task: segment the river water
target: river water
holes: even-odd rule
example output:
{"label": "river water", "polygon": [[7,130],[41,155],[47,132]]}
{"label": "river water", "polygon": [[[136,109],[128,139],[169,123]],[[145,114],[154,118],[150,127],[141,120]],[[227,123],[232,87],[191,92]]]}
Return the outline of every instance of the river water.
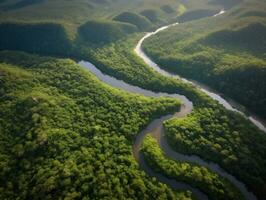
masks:
{"label": "river water", "polygon": [[178,153],[171,149],[164,137],[163,124],[164,121],[174,117],[182,118],[192,112],[193,106],[192,102],[188,100],[185,96],[177,94],[158,93],[151,91],[135,86],[129,84],[108,75],[104,74],[97,68],[91,63],[87,61],[80,61],[79,64],[80,65],[91,72],[95,75],[102,81],[113,87],[124,90],[130,92],[140,94],[151,97],[159,97],[161,96],[166,97],[177,98],[182,101],[182,105],[179,112],[172,115],[167,115],[153,121],[143,130],[137,136],[135,142],[133,146],[133,150],[134,156],[139,163],[141,169],[142,169],[149,175],[157,178],[157,180],[161,182],[166,184],[175,189],[182,189],[189,190],[200,199],[205,200],[209,198],[202,192],[196,188],[192,187],[188,184],[180,182],[173,180],[153,171],[146,163],[141,153],[140,152],[140,148],[143,140],[148,133],[152,134],[157,140],[160,146],[168,158],[173,159],[178,161],[191,162],[207,167],[213,171],[226,178],[230,180],[242,193],[248,200],[256,200],[256,197],[252,193],[248,191],[244,184],[239,181],[233,176],[225,171],[218,165],[214,163],[205,161],[199,157],[195,155],[188,156]]}
{"label": "river water", "polygon": [[[150,37],[162,31],[171,27],[179,25],[177,24],[179,23],[175,23],[170,25],[162,27],[153,32],[147,33],[138,43],[135,49],[136,54],[140,57],[142,58],[145,63],[156,71],[163,75],[168,77],[180,79],[185,82],[193,85],[199,89],[213,99],[217,101],[227,109],[233,111],[240,113],[242,115],[247,118],[256,126],[261,130],[265,132],[266,132],[266,128],[265,123],[263,120],[259,119],[259,117],[254,114],[250,113],[244,113],[237,108],[242,108],[244,107],[237,103],[232,100],[230,100],[230,102],[225,99],[219,94],[203,84],[190,80],[183,78],[176,74],[174,74],[163,69],[154,62],[146,55],[142,49],[142,45],[145,40]],[[219,15],[223,14],[222,10]],[[214,16],[218,16],[218,13],[217,15]]]}
{"label": "river water", "polygon": [[[171,149],[164,136],[163,122],[174,117],[181,118],[187,116],[193,110],[193,103],[184,96],[179,94],[158,93],[135,86],[129,84],[123,81],[102,73],[102,72],[91,63],[87,61],[80,61],[79,64],[97,76],[102,81],[114,87],[130,92],[140,94],[151,97],[161,97],[159,96],[177,98],[183,102],[179,112],[172,115],[167,115],[153,121],[143,130],[137,136],[133,148],[134,156],[139,163],[141,169],[142,169],[149,175],[157,178],[157,180],[168,185],[174,189],[183,190],[189,190],[200,199],[208,199],[207,195],[202,192],[198,189],[193,187],[188,184],[171,179],[153,171],[146,163],[143,156],[140,152],[140,148],[143,140],[148,133],[152,134],[154,138],[155,138],[167,157],[171,159],[183,162],[192,162],[210,169],[221,176],[226,178],[239,189],[247,200],[256,200],[255,195],[247,190],[246,186],[232,175],[228,173],[215,163],[211,162],[207,162],[195,155],[190,155],[190,156],[181,154]],[[144,41],[148,38],[162,31],[178,24],[177,23],[162,27],[153,32],[146,34],[138,43],[135,49],[135,51],[139,57],[143,59],[146,64],[151,67],[162,75],[169,77],[180,79],[195,86],[212,98],[217,101],[227,109],[237,112],[250,119],[250,121],[266,133],[266,129],[262,122],[258,120],[256,116],[246,116],[244,113],[237,109],[238,105],[234,102],[228,101],[218,94],[212,91],[207,87],[199,83],[182,78],[179,76],[166,71],[161,68],[144,53],[141,47]],[[215,17],[224,13],[224,10],[214,16]]]}

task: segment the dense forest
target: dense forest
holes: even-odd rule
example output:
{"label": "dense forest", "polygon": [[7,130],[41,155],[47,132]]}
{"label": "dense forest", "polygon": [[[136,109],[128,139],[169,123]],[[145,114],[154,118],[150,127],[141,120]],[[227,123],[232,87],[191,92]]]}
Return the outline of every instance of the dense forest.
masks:
{"label": "dense forest", "polygon": [[229,11],[223,16],[194,21],[189,23],[185,23],[170,29],[147,40],[144,44],[145,52],[164,68],[168,70],[181,75],[204,83],[227,95],[245,106],[265,119],[266,107],[265,95],[266,93],[266,84],[265,80],[266,72],[265,68],[266,64],[265,58],[266,30],[265,12],[266,4],[260,1],[251,1]]}
{"label": "dense forest", "polygon": [[[219,164],[227,169],[230,173],[235,175],[245,182],[255,192],[262,197],[265,196],[265,180],[266,174],[263,166],[265,165],[266,150],[265,146],[266,138],[265,134],[257,129],[257,128],[241,115],[227,110],[194,87],[179,80],[163,77],[146,66],[141,60],[137,58],[135,54],[132,50],[137,41],[138,34],[135,39],[132,37],[125,41],[123,40],[119,43],[107,45],[105,48],[100,48],[91,53],[94,55],[95,62],[99,68],[107,73],[124,80],[132,84],[155,91],[184,94],[194,103],[194,109],[190,116],[199,118],[202,122],[202,131],[207,135],[199,135],[205,140],[203,153],[192,151],[195,153]],[[210,154],[215,146],[216,142],[211,141],[215,138],[224,142],[224,144],[216,143],[221,145],[221,149],[215,151],[219,155]],[[174,119],[168,123],[177,129]],[[187,146],[191,151],[194,147],[192,142]],[[177,149],[184,153],[193,153],[189,151]],[[185,128],[193,128],[193,123]],[[236,139],[231,135],[237,132]],[[220,151],[225,148],[231,151]],[[234,142],[234,139],[241,141],[239,142]],[[171,138],[169,141],[176,141]],[[108,58],[112,56],[112,61]],[[225,159],[216,159],[221,157]],[[187,130],[182,133],[186,134]],[[175,129],[172,133],[176,133]],[[232,141],[227,141],[232,138]],[[254,147],[254,140],[256,144]],[[205,127],[205,122],[207,123]]]}
{"label": "dense forest", "polygon": [[[164,122],[165,137],[173,150],[188,155],[195,154],[206,160],[219,164],[222,168],[242,182],[261,200],[266,198],[266,135],[242,115],[228,110],[194,86],[181,80],[164,76],[150,68],[134,51],[135,46],[147,31],[151,31],[161,26],[179,21],[183,23],[152,37],[144,41],[144,51],[165,69],[202,82],[226,94],[261,116],[266,117],[265,86],[265,4],[256,0],[102,0],[53,1],[45,0],[12,0],[0,2],[0,176],[0,199],[162,199],[195,200],[196,196],[190,190],[176,190],[145,173],[133,156],[132,147],[138,134],[154,120],[160,117],[180,111],[182,102],[178,99],[164,97],[156,98],[133,94],[111,87],[97,79],[95,75],[78,65],[76,61],[88,60],[103,72],[132,85],[156,92],[185,95],[193,104],[193,109],[189,115],[183,118],[173,118]],[[171,179],[189,184],[207,195],[209,199],[244,199],[243,195],[230,181],[211,170],[193,163],[168,159],[158,144],[151,136],[147,136],[142,143],[141,152],[150,168],[160,174]],[[210,16],[226,8],[226,14],[214,18]]]}
{"label": "dense forest", "polygon": [[64,27],[58,24],[47,23],[39,24],[29,24],[7,23],[2,23],[0,26],[0,50],[6,50],[6,49],[10,50],[25,51],[33,53],[54,54],[63,54],[63,50],[65,55],[69,55],[71,51],[71,44],[66,34]]}
{"label": "dense forest", "polygon": [[[200,108],[187,118],[181,119],[173,119],[165,122],[166,136],[169,143],[176,151],[185,153],[186,154],[196,154],[203,158],[220,164],[225,169],[236,175],[240,180],[244,180],[253,191],[257,192],[261,197],[265,196],[265,178],[266,174],[263,167],[265,164],[266,149],[264,144],[266,140],[264,133],[258,134],[255,128],[248,125],[249,122],[239,117],[234,117],[224,114],[224,111],[218,109]],[[257,136],[253,137],[255,133]]]}
{"label": "dense forest", "polygon": [[197,187],[206,193],[212,199],[219,199],[223,200],[226,199],[231,200],[244,199],[242,195],[227,179],[219,177],[218,175],[212,172],[207,168],[198,166],[194,164],[182,162],[171,160],[166,158],[158,145],[156,140],[149,134],[144,140],[142,147],[142,152],[149,165],[151,166],[157,171],[169,177],[189,183],[193,186]]}
{"label": "dense forest", "polygon": [[71,199],[104,199],[117,198],[136,199],[140,198],[148,199],[152,197],[167,199],[179,199],[187,193],[177,193],[148,177],[139,170],[131,151],[132,138],[140,131],[142,127],[159,114],[170,112],[178,109],[180,104],[178,100],[161,98],[152,99],[136,95],[128,94],[110,87],[100,82],[91,74],[82,69],[72,61],[33,56],[19,53],[7,52],[1,54],[0,76],[1,84],[1,95],[0,124],[1,130],[0,197],[2,199],[58,199],[62,198]]}

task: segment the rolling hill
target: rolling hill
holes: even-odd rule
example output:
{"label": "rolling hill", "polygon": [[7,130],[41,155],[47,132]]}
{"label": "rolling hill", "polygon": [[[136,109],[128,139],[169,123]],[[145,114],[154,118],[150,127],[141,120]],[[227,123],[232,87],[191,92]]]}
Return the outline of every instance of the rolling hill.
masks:
{"label": "rolling hill", "polygon": [[[240,114],[226,109],[196,87],[181,80],[163,76],[151,68],[133,52],[136,45],[146,32],[182,19],[184,23],[163,32],[147,40],[144,45],[145,51],[166,69],[203,82],[232,97],[263,117],[265,113],[265,18],[264,3],[251,0],[81,0],[1,0],[0,5],[0,199],[56,199],[83,199],[137,199],[197,200],[195,189],[212,199],[243,199],[243,193],[233,182],[213,170],[190,161],[174,160],[167,157],[154,139],[148,136],[141,142],[140,153],[149,169],[159,176],[150,175],[135,156],[134,144],[147,125],[152,126],[166,116],[175,112],[182,115],[184,110],[190,114],[181,118],[174,117],[163,122],[157,131],[164,135],[172,150],[187,155],[196,155],[206,162],[214,162],[246,186],[247,190],[256,195],[259,200],[264,200],[266,188],[266,135],[247,119]],[[147,97],[114,88],[102,82],[92,73],[76,63],[81,60],[88,60],[104,73],[132,85],[167,97]],[[189,185],[186,189],[177,190],[161,181],[166,178]],[[184,95],[193,106],[192,110],[176,98],[170,98],[164,93]],[[207,18],[222,9],[229,9],[225,15],[213,18]]]}
{"label": "rolling hill", "polygon": [[[266,95],[265,69],[266,65],[265,57],[266,49],[266,21],[264,16],[265,12],[266,4],[260,1],[248,1],[235,7],[222,16],[193,21],[172,28],[148,40],[144,45],[145,51],[166,69],[184,76],[204,83],[211,86],[215,89],[234,99],[262,117],[266,119]],[[160,48],[154,48],[159,46]]]}

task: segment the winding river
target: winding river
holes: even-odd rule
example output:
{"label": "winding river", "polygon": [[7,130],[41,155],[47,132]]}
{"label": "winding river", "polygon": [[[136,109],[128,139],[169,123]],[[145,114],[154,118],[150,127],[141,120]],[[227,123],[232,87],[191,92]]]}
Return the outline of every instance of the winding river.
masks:
{"label": "winding river", "polygon": [[[223,169],[218,165],[212,162],[207,162],[195,155],[188,156],[179,153],[171,149],[164,136],[163,122],[173,117],[177,117],[181,118],[184,117],[192,111],[194,105],[185,96],[177,94],[157,93],[135,86],[130,85],[122,81],[103,73],[91,63],[86,61],[80,61],[79,64],[97,76],[102,81],[114,87],[127,91],[151,97],[159,97],[161,96],[182,99],[182,105],[179,112],[172,115],[164,116],[151,122],[136,138],[133,148],[134,156],[139,163],[141,169],[142,169],[149,175],[157,178],[157,180],[168,185],[174,189],[180,189],[189,190],[200,199],[208,199],[207,195],[196,188],[192,187],[188,184],[171,179],[153,171],[146,163],[140,151],[141,144],[146,134],[150,133],[157,139],[158,143],[168,158],[179,161],[192,162],[208,168],[231,181],[242,193],[247,200],[257,200],[254,194],[248,191],[245,185]],[[177,78],[194,85],[195,86],[212,98],[216,100],[226,108],[226,109],[235,111],[250,119],[257,127],[266,132],[265,126],[253,116],[247,116],[243,113],[235,108],[235,104],[230,103],[217,94],[211,91],[206,87],[199,84],[180,77],[174,74],[172,74],[162,69],[147,56],[143,51],[141,47],[144,40],[170,27],[178,25],[178,23],[162,27],[151,33],[147,33],[138,43],[135,49],[136,54],[143,59],[147,65],[151,67],[162,75],[170,77]],[[225,12],[221,11],[217,16]]]}
{"label": "winding river", "polygon": [[[143,42],[148,38],[164,30],[174,26],[176,26],[180,23],[175,23],[170,25],[162,27],[153,32],[147,33],[138,43],[135,49],[136,54],[140,57],[142,58],[145,63],[156,71],[163,75],[168,77],[180,79],[185,82],[193,85],[199,89],[213,99],[217,101],[227,109],[233,111],[240,113],[242,115],[247,118],[256,126],[261,130],[265,132],[266,132],[265,122],[262,120],[257,116],[255,114],[249,113],[246,114],[239,110],[242,106],[232,100],[230,100],[230,102],[226,100],[220,95],[216,92],[212,91],[209,87],[204,85],[204,84],[196,82],[197,81],[190,80],[183,78],[176,74],[174,74],[163,69],[150,59],[144,52],[141,47],[142,47]],[[220,15],[224,13],[224,11],[221,11],[221,12],[213,16],[215,17]]]}

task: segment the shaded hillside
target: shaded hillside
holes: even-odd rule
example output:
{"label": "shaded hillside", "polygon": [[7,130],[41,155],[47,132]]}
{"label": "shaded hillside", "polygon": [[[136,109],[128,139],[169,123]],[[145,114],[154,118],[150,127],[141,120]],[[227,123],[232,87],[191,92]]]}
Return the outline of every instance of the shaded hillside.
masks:
{"label": "shaded hillside", "polygon": [[166,12],[166,13],[170,14],[175,12],[175,9],[172,8],[171,5],[164,5],[160,7],[162,11]]}
{"label": "shaded hillside", "polygon": [[144,48],[147,53],[163,67],[168,70],[189,78],[202,82],[214,88],[244,105],[254,112],[266,119],[266,106],[266,74],[265,70],[266,64],[265,56],[266,50],[266,21],[263,15],[266,5],[261,2],[254,1],[244,3],[223,15],[218,17],[208,18],[189,23],[185,23],[158,34],[147,40],[144,44]]}
{"label": "shaded hillside", "polygon": [[[149,98],[141,95],[128,93],[108,86],[70,59],[59,59],[9,51],[0,51],[0,199],[36,199],[75,200],[124,199],[195,200],[194,195],[189,191],[174,190],[143,172],[132,154],[132,145],[138,133],[154,119],[179,110],[182,103],[176,98]],[[0,21],[4,21],[0,26],[0,50],[19,50],[33,53],[72,56],[89,60],[103,72],[136,86],[159,92],[176,93],[187,96],[193,103],[193,109],[190,115],[184,118],[168,120],[165,124],[167,137],[174,150],[188,154],[197,154],[203,159],[217,163],[241,181],[261,199],[266,196],[266,172],[264,168],[266,164],[266,135],[240,114],[227,110],[197,88],[180,80],[163,76],[145,64],[133,51],[138,41],[144,35],[143,31],[154,29],[158,22],[169,22],[185,11],[193,17],[205,17],[211,10],[220,9],[221,5],[208,7],[201,14],[202,8],[189,7],[185,2],[209,6],[209,0],[102,0],[50,0],[39,2],[32,0],[26,1],[31,3],[10,11],[3,11],[3,7],[21,2],[21,0],[9,0],[0,5],[1,14]],[[252,19],[234,22],[231,18],[218,18],[213,21],[208,19],[189,23],[158,35],[158,41],[151,39],[144,49],[160,64],[167,69],[204,82],[234,97],[253,109],[258,113],[265,113],[265,61],[242,49],[250,49],[249,45],[243,46],[242,41],[247,41],[249,36],[256,35],[259,44],[261,30],[265,31],[264,23],[251,23],[251,28],[247,28]],[[185,180],[193,186],[205,191],[210,197],[222,199],[240,199],[241,195],[231,184],[206,168],[189,163],[178,163],[161,156],[153,141],[146,141],[146,150],[149,154],[151,168],[171,178]],[[237,32],[244,34],[243,40],[236,41],[235,45],[227,46],[229,40],[239,39]],[[232,54],[233,46],[238,50]],[[236,30],[230,28],[237,25]]]}
{"label": "shaded hillside", "polygon": [[39,4],[45,1],[46,0],[22,0],[18,1],[18,2],[6,7],[5,9],[8,10],[14,10],[22,8],[29,6],[36,5],[34,4]]}
{"label": "shaded hillside", "polygon": [[217,13],[218,13],[218,10],[211,10],[205,9],[201,9],[199,10],[195,10],[187,12],[186,12],[180,16],[178,17],[178,21],[180,22],[184,22],[200,19],[206,17],[212,16]]}
{"label": "shaded hillside", "polygon": [[[124,12],[140,13],[143,10],[161,10],[161,6],[168,5],[168,9],[176,10],[180,3],[179,0],[168,0],[164,1],[158,0],[87,0],[58,0],[54,1],[50,0],[9,0],[0,2],[0,22],[24,22],[29,23],[48,22],[59,23],[65,26],[68,33],[74,38],[76,31],[80,24],[84,24],[88,21],[97,21],[108,20]],[[170,17],[168,13],[162,11],[162,15],[160,17],[164,20],[166,20]]]}
{"label": "shaded hillside", "polygon": [[244,1],[242,0],[213,0],[209,1],[209,4],[212,5],[219,5],[223,7],[223,8],[227,10],[228,9],[233,7],[241,3],[242,2]]}
{"label": "shaded hillside", "polygon": [[90,49],[90,46],[87,47],[85,43],[89,43],[99,45],[115,41],[122,38],[127,36],[129,34],[139,31],[137,27],[133,25],[126,23],[111,21],[88,21],[88,22],[80,26],[77,33],[75,40],[71,40],[66,33],[65,29],[62,25],[58,24],[48,23],[30,24],[16,23],[4,23],[0,24],[0,50],[11,50],[24,51],[32,53],[44,54],[53,55],[61,55],[65,57],[70,56],[76,55],[80,55],[80,45]]}
{"label": "shaded hillside", "polygon": [[134,25],[139,28],[140,31],[148,30],[152,25],[150,21],[145,17],[137,14],[136,13],[128,12],[124,12],[113,18],[113,20],[121,22],[129,23]]}
{"label": "shaded hillside", "polygon": [[61,25],[57,24],[48,23],[36,24],[29,24],[7,23],[2,23],[0,26],[0,50],[21,50],[34,53],[55,54],[62,54],[62,50],[66,56],[70,53],[71,49],[70,41],[69,41],[64,29]]}
{"label": "shaded hillside", "polygon": [[151,9],[146,9],[148,10],[144,10],[139,13],[144,16],[152,22],[155,23],[159,21],[159,14],[157,10]]}
{"label": "shaded hillside", "polygon": [[202,42],[206,45],[210,45],[215,47],[216,48],[227,48],[230,50],[236,50],[247,51],[252,54],[254,53],[261,54],[265,54],[266,52],[266,25],[264,25],[260,23],[252,23],[236,30],[223,30],[215,32],[210,34],[200,42]]}
{"label": "shaded hillside", "polygon": [[79,33],[80,35],[85,41],[98,44],[101,43],[106,43],[115,41],[124,37],[128,34],[139,31],[138,30],[136,26],[126,23],[107,21],[90,21],[82,25],[79,29]]}

